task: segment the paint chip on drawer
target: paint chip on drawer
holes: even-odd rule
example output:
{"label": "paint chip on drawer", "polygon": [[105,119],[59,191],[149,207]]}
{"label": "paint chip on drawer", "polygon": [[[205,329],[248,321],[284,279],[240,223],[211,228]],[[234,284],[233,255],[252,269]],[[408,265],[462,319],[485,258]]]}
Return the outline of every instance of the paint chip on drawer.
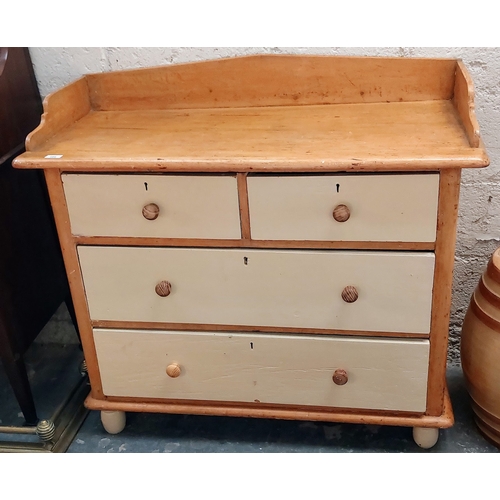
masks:
{"label": "paint chip on drawer", "polygon": [[58,159],[63,157],[63,155],[49,154],[51,155],[47,155],[43,158],[48,159]]}

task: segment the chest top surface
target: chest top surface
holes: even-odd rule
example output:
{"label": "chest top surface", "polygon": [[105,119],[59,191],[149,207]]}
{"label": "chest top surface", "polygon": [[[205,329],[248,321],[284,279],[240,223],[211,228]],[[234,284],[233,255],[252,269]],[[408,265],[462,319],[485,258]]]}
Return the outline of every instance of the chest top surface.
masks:
{"label": "chest top surface", "polygon": [[489,165],[474,112],[474,96],[472,83],[463,62],[450,59],[415,59],[312,56],[270,56],[266,55],[226,59],[160,67],[88,75],[46,97],[41,125],[27,138],[27,152],[15,160],[17,167],[86,171],[259,172],[300,172],[441,170],[447,168],[480,167]]}

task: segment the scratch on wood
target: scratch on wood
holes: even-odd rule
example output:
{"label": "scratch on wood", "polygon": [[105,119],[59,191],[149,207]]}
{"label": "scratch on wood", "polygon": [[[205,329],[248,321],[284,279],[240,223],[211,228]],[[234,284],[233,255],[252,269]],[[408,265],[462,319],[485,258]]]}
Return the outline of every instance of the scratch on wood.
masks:
{"label": "scratch on wood", "polygon": [[356,87],[356,85],[351,81],[347,75],[347,74],[344,73],[344,75],[349,82],[350,82],[353,87]]}

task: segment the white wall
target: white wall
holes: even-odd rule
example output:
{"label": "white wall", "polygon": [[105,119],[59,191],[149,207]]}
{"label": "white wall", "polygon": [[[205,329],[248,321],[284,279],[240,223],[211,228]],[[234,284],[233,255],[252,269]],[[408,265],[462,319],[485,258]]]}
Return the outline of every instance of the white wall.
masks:
{"label": "white wall", "polygon": [[474,81],[476,90],[476,111],[483,138],[491,160],[490,168],[463,171],[456,258],[451,327],[450,359],[455,362],[459,359],[459,336],[462,320],[481,271],[495,248],[500,245],[500,146],[498,140],[500,136],[500,48],[442,48],[289,48],[270,47],[233,48],[33,48],[30,51],[42,97],[87,73],[185,62],[258,53],[277,53],[361,55],[416,57],[446,57],[461,58],[465,63]]}

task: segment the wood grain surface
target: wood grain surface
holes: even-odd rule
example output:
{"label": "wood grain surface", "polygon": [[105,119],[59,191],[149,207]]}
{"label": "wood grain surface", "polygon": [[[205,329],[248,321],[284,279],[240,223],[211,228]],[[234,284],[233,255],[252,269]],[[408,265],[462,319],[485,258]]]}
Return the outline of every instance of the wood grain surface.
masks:
{"label": "wood grain surface", "polygon": [[196,171],[210,172],[225,171],[308,171],[324,172],[343,170],[422,170],[459,167],[480,167],[488,164],[484,150],[471,147],[451,100],[357,104],[178,110],[147,110],[92,112],[54,136],[34,152],[27,152],[15,161],[20,168],[62,168],[70,170],[101,171],[105,170]]}

